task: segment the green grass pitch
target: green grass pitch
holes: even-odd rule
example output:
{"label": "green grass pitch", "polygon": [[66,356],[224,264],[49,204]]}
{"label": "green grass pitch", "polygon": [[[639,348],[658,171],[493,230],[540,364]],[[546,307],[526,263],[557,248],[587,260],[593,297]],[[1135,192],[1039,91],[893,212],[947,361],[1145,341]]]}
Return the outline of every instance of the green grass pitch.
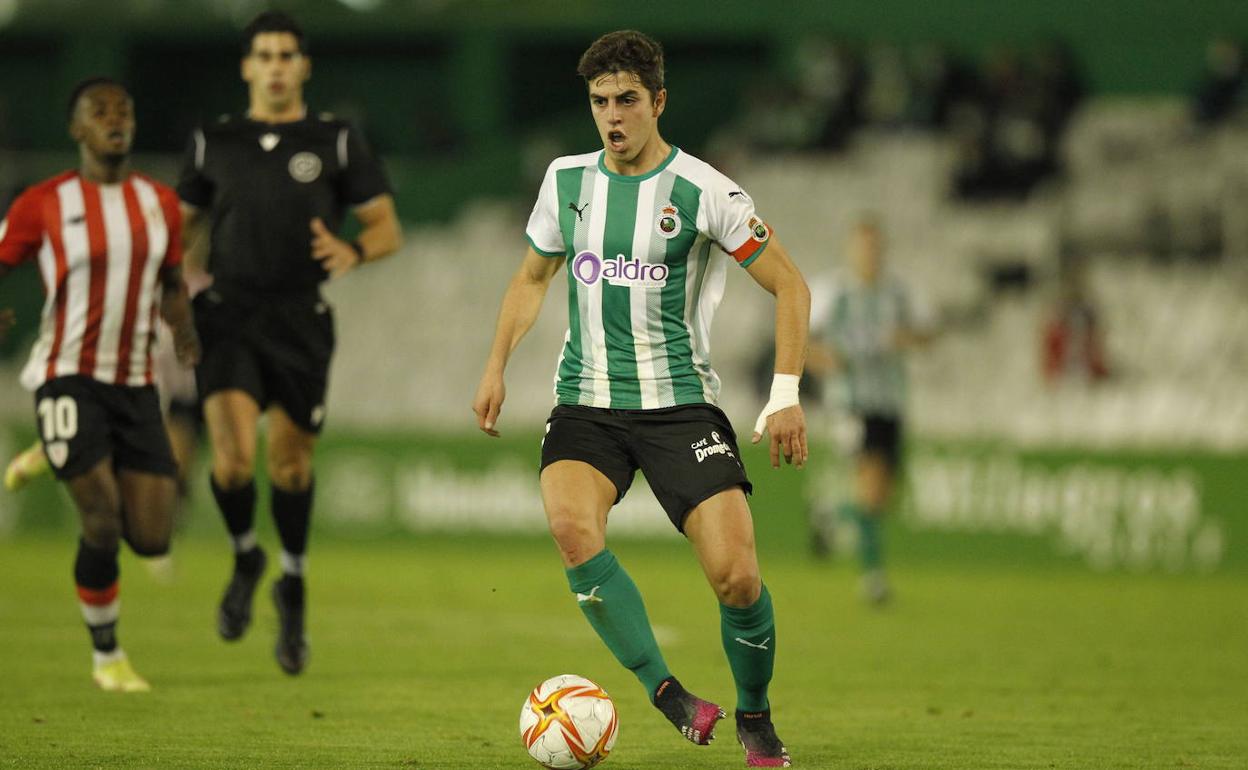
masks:
{"label": "green grass pitch", "polygon": [[[0,541],[0,768],[535,768],[516,735],[519,707],[530,686],[566,671],[593,678],[612,694],[622,719],[618,742],[604,766],[616,770],[742,767],[744,759],[727,722],[710,748],[688,745],[646,702],[640,687],[597,641],[569,594],[553,546],[540,540],[444,538],[349,542],[315,539],[309,563],[311,667],[298,679],[281,674],[271,656],[275,619],[264,585],[250,633],[240,643],[222,643],[215,634],[215,604],[228,568],[224,542],[193,537],[177,545],[174,582],[162,585],[131,556],[123,559],[121,639],[136,666],[155,686],[149,695],[102,694],[90,685],[88,648],[71,585],[72,536]],[[1189,577],[1092,574],[1069,568],[903,566],[897,570],[898,602],[882,612],[858,604],[849,567],[815,564],[803,554],[763,553],[764,572],[777,606],[779,655],[771,699],[779,731],[801,768],[1242,768],[1248,765],[1248,583],[1240,576]],[[643,592],[670,665],[692,691],[732,708],[732,682],[720,648],[716,605],[687,546],[625,542],[612,544]]]}

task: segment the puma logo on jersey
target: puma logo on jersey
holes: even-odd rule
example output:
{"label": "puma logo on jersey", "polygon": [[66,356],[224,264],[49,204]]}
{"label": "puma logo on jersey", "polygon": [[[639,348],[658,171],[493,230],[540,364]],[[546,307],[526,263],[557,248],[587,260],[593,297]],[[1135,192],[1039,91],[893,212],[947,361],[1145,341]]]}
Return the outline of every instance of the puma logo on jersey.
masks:
{"label": "puma logo on jersey", "polygon": [[85,221],[85,215],[80,214],[69,218],[66,221],[66,225],[70,226],[80,224]]}
{"label": "puma logo on jersey", "polygon": [[589,603],[600,603],[604,601],[601,597],[596,596],[596,592],[600,589],[600,586],[596,586],[592,588],[589,594],[583,594],[578,592],[576,595],[577,602],[580,604]]}
{"label": "puma logo on jersey", "polygon": [[584,210],[588,208],[589,203],[587,202],[578,208],[574,202],[569,202],[567,207],[577,213],[578,221],[583,221],[583,216]]}
{"label": "puma logo on jersey", "polygon": [[730,198],[738,196],[744,196],[744,192],[740,190],[730,191],[727,196]]}
{"label": "puma logo on jersey", "polygon": [[735,641],[749,647],[762,650],[768,650],[767,644],[771,638],[769,637],[765,639],[760,643],[756,644],[742,638],[738,637],[733,640]]}

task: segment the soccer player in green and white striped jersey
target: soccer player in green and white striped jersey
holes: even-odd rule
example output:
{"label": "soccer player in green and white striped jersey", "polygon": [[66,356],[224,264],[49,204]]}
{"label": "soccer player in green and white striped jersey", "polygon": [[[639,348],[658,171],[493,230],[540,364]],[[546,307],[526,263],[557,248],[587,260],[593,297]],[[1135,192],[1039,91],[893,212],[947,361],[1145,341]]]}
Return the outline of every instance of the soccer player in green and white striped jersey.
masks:
{"label": "soccer player in green and white striped jersey", "polygon": [[607,513],[624,495],[640,469],[674,525],[688,537],[720,602],[722,640],[737,687],[737,733],[745,748],[747,767],[788,767],[789,758],[772,725],[767,691],[775,656],[775,624],[770,596],[760,577],[747,494],[751,491],[731,425],[716,405],[721,383],[710,364],[709,329],[732,260],[776,298],[776,380],[752,438],[770,433],[772,467],[779,467],[779,455],[801,467],[807,459],[804,417],[796,397],[804,360],[810,296],[802,277],[743,189],[712,167],[664,141],[656,124],[666,105],[661,47],[642,33],[621,30],[598,39],[582,56],[577,72],[586,80],[590,107],[604,147],[596,152],[556,159],[548,169],[526,231],[530,246],[503,299],[494,342],[474,403],[480,429],[493,436],[504,395],[503,373],[508,357],[535,320],[551,281],[566,266],[569,325],[555,379],[555,404],[543,443],[541,485],[550,529],[562,555],[571,588],[589,622],[618,660],[637,675],[655,706],[692,742],[706,744],[723,710],[687,692],[671,674],[656,643],[637,587],[604,543]]}
{"label": "soccer player in green and white striped jersey", "polygon": [[831,499],[828,490],[815,486],[810,520],[817,554],[827,554],[836,514],[852,522],[858,532],[858,549],[864,572],[863,596],[877,605],[889,599],[890,588],[883,569],[881,521],[892,493],[901,458],[906,392],[906,351],[925,345],[933,337],[926,308],[916,302],[906,283],[883,269],[883,241],[878,223],[866,215],[856,222],[850,235],[848,269],[814,285],[810,369],[819,372],[836,372],[838,376],[829,379],[828,403],[836,404],[853,418],[861,434],[852,500],[841,502]]}

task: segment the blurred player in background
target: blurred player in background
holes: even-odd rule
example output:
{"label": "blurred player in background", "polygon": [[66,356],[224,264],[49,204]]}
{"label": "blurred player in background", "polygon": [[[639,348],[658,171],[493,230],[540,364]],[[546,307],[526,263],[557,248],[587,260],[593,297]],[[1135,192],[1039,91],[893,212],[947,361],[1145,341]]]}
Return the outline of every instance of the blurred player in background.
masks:
{"label": "blurred player in background", "polygon": [[[249,110],[242,116],[225,116],[192,135],[178,188],[182,200],[189,259],[198,264],[201,244],[207,248],[206,268],[214,283],[194,300],[195,320],[205,348],[197,379],[212,451],[211,487],[235,547],[234,570],[218,609],[218,631],[225,640],[240,639],[250,624],[253,597],[267,560],[254,535],[256,440],[261,413],[267,418],[267,471],[271,486],[271,510],[282,545],[281,576],[271,591],[280,619],[275,655],[282,670],[297,675],[306,665],[304,570],[313,496],[313,451],[325,417],[325,396],[334,340],[332,311],[320,294],[320,283],[397,250],[402,235],[383,170],[354,126],[327,115],[309,115],[302,93],[312,68],[301,29],[293,19],[277,11],[257,15],[244,31],[241,74],[249,89]],[[350,243],[334,235],[349,208],[363,226],[357,239]]]}
{"label": "blurred player in background", "polygon": [[24,385],[35,392],[35,412],[44,454],[57,478],[65,483],[80,515],[82,531],[74,571],[80,605],[93,642],[93,681],[106,690],[133,692],[151,689],[133,669],[117,640],[120,540],[125,540],[136,554],[153,557],[168,551],[176,490],[174,461],[163,426],[153,381],[151,353],[157,313],[171,326],[179,360],[192,365],[200,353],[181,272],[180,215],[174,191],[128,168],[135,123],[132,99],[120,84],[107,78],[91,78],[74,89],[70,101],[70,134],[80,147],[81,167],[31,187],[14,201],[0,230],[0,277],[26,260],[37,261],[47,295],[38,337],[21,378]]}
{"label": "blurred player in background", "polygon": [[823,375],[830,391],[823,401],[849,418],[855,435],[856,464],[851,500],[836,500],[823,484],[812,484],[811,519],[813,541],[817,555],[829,554],[838,517],[851,523],[856,531],[863,576],[863,597],[875,604],[886,602],[892,593],[883,567],[882,522],[893,492],[902,457],[906,392],[905,352],[927,345],[932,338],[930,318],[903,281],[883,269],[883,235],[876,219],[864,215],[854,224],[848,242],[848,266],[823,280],[815,281],[812,287],[811,341],[808,365],[813,372]]}
{"label": "blurred player in background", "polygon": [[754,442],[769,431],[772,466],[779,467],[779,455],[801,467],[807,458],[805,423],[797,392],[807,337],[809,295],[803,278],[742,189],[712,167],[665,142],[656,125],[667,103],[660,44],[636,31],[620,31],[600,37],[583,55],[577,68],[587,85],[589,105],[603,144],[602,151],[558,158],[549,166],[527,228],[529,248],[502,301],[494,342],[473,406],[481,429],[493,437],[505,393],[503,373],[509,356],[534,321],[553,277],[567,264],[570,327],[556,377],[556,402],[542,447],[541,486],[549,524],[580,607],[609,650],[641,680],[650,700],[690,742],[706,745],[723,710],[687,692],[665,665],[636,585],[605,544],[606,519],[640,468],[674,526],[689,539],[720,602],[722,641],[737,688],[737,736],[745,747],[748,767],[789,766],[789,757],[772,724],[768,694],[777,642],[771,598],[760,577],[747,494],[753,489],[741,462],[733,428],[716,403],[721,382],[709,364],[708,333],[731,259],[776,298],[776,373],[770,399],[755,427]]}

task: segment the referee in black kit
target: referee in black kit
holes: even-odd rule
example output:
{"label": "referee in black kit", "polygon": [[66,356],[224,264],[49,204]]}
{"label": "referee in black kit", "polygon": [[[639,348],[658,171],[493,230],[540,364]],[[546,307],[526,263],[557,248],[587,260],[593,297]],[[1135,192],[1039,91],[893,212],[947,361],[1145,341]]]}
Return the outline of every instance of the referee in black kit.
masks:
{"label": "referee in black kit", "polygon": [[[350,124],[327,115],[309,115],[302,95],[311,67],[302,30],[290,16],[270,10],[257,16],[244,31],[241,73],[249,88],[249,109],[244,116],[227,116],[193,133],[178,188],[183,207],[185,242],[193,260],[206,241],[212,285],[194,299],[195,320],[204,348],[197,378],[212,450],[211,488],[234,544],[234,569],[219,606],[218,631],[226,641],[241,638],[250,623],[252,600],[267,561],[253,531],[256,492],[254,477],[257,425],[262,411],[268,418],[267,469],[271,485],[271,509],[281,541],[281,575],[271,593],[281,621],[275,652],[280,668],[292,675],[304,670],[309,655],[304,633],[304,565],[313,495],[312,451],[324,420],[328,369],[334,346],[333,313],[318,291],[321,282],[396,251],[402,238],[387,180],[360,133]],[[357,241],[347,243],[334,235],[349,207],[363,226]]]}

